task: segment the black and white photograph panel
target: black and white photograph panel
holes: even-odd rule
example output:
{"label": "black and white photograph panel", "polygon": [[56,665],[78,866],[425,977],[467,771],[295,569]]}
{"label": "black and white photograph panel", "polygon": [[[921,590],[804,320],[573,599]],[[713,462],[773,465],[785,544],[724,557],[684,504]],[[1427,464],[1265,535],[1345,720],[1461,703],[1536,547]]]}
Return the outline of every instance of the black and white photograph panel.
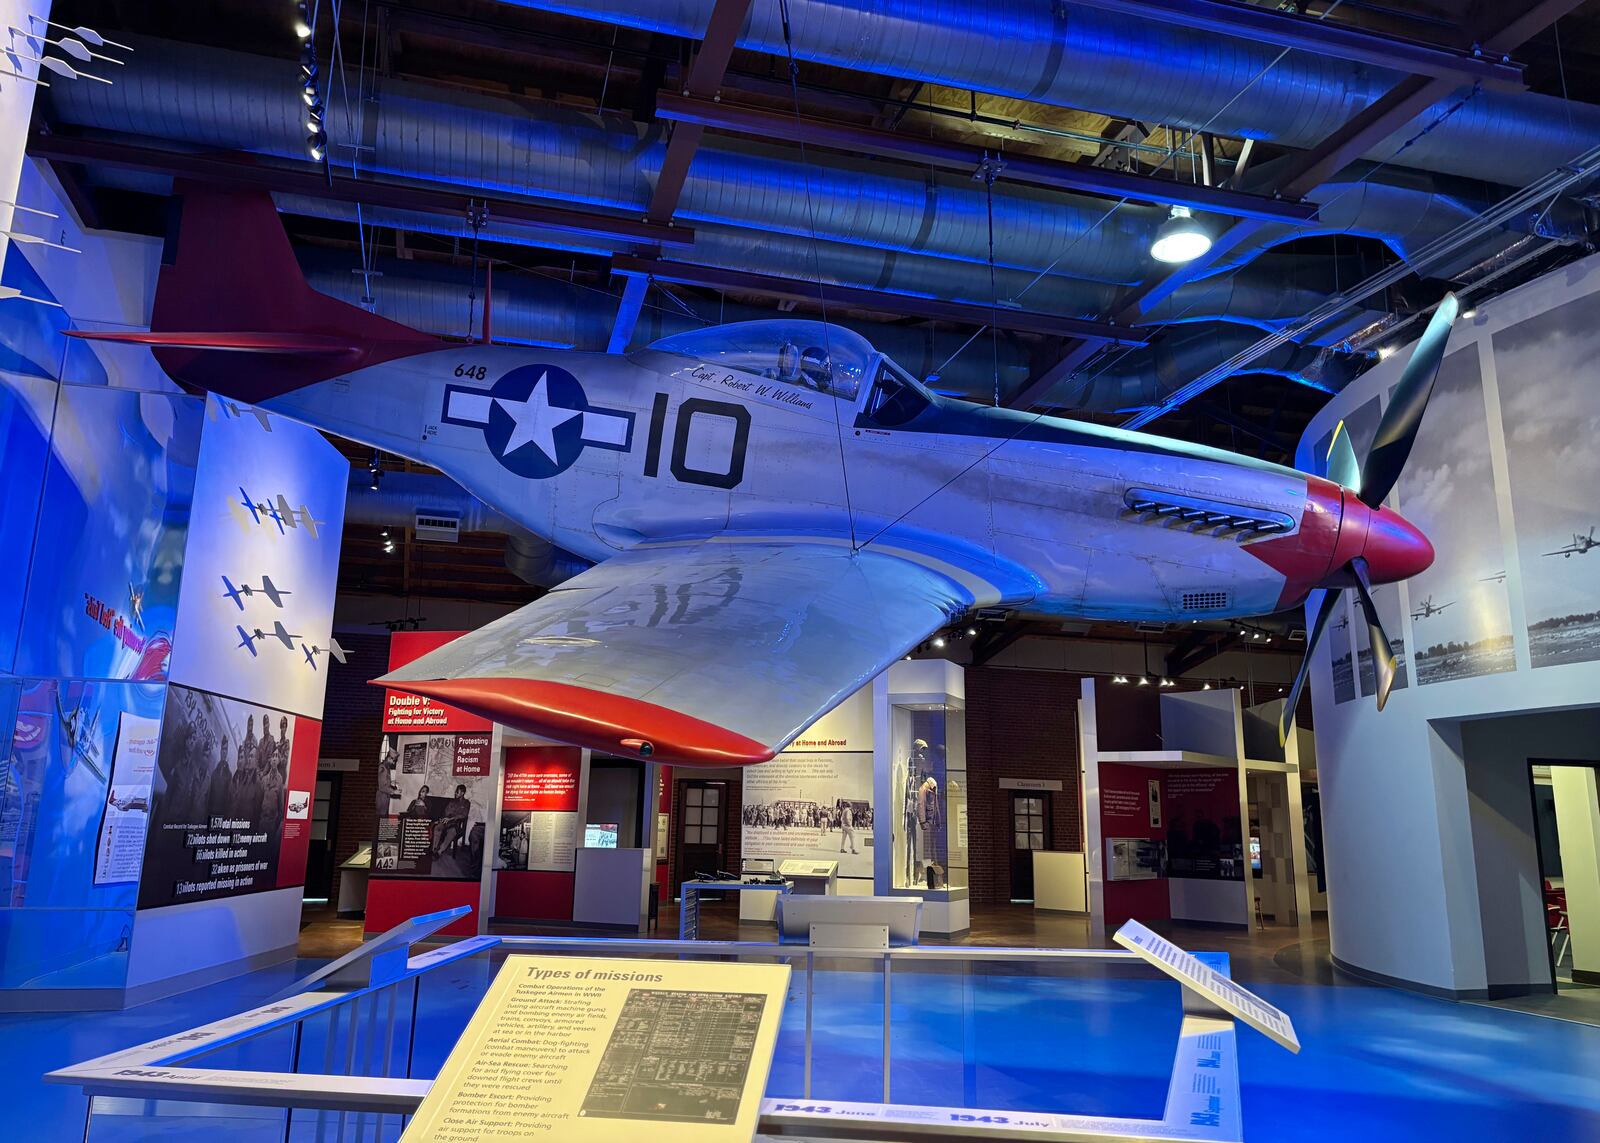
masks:
{"label": "black and white photograph panel", "polygon": [[1494,334],[1493,343],[1530,654],[1533,668],[1600,659],[1600,611],[1595,608],[1595,584],[1600,581],[1600,370],[1600,293],[1591,293]]}
{"label": "black and white photograph panel", "polygon": [[1433,565],[1409,581],[1410,624],[1419,685],[1513,670],[1515,661],[1499,515],[1490,452],[1490,441],[1478,346],[1470,344],[1444,358],[1425,417],[1398,488],[1401,510],[1433,543],[1436,555]]}

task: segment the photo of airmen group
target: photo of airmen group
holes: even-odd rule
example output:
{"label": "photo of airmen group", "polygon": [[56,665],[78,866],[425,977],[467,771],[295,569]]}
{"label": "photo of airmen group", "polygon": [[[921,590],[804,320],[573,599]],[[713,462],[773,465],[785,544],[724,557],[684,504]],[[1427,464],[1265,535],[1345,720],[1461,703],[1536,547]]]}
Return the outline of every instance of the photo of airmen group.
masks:
{"label": "photo of airmen group", "polygon": [[146,908],[275,888],[295,718],[276,710],[174,685],[168,692],[157,762],[139,907]]}
{"label": "photo of airmen group", "polygon": [[484,856],[486,824],[491,791],[490,734],[486,732],[403,735],[384,735],[376,799],[377,827],[374,849],[374,875],[478,880]]}
{"label": "photo of airmen group", "polygon": [[742,819],[742,851],[745,856],[838,861],[840,876],[871,877],[874,829],[871,754],[859,753],[823,754],[781,753],[769,762],[749,769],[744,776]]}

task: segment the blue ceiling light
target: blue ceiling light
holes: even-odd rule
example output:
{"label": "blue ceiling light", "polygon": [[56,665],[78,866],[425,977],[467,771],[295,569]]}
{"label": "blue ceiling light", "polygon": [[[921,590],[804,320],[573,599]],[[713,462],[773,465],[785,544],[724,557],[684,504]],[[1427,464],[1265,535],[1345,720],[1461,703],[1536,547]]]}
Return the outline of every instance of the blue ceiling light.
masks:
{"label": "blue ceiling light", "polygon": [[1194,218],[1188,206],[1174,205],[1168,218],[1159,228],[1150,248],[1151,256],[1158,261],[1169,264],[1179,264],[1192,261],[1207,252],[1212,244],[1212,238],[1205,228]]}

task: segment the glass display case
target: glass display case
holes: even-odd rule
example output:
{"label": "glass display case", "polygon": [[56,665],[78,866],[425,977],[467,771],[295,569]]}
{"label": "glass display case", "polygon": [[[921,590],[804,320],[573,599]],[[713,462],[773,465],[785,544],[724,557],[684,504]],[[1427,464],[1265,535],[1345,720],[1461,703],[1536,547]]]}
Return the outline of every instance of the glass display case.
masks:
{"label": "glass display case", "polygon": [[915,896],[922,899],[920,927],[924,933],[957,935],[971,927],[968,894],[969,857],[968,786],[965,729],[965,672],[960,665],[939,659],[907,659],[893,664],[874,681],[874,887],[878,896]]}
{"label": "glass display case", "polygon": [[947,704],[927,705],[891,705],[892,749],[891,887],[929,892],[967,889],[968,843],[964,710]]}

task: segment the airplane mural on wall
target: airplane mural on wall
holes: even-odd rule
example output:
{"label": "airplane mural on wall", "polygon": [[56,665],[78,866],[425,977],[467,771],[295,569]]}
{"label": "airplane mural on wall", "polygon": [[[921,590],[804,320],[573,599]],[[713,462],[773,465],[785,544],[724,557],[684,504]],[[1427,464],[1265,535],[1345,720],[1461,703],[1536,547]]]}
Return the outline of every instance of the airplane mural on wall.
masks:
{"label": "airplane mural on wall", "polygon": [[1434,605],[1430,593],[1411,614],[1412,620],[1421,620],[1440,613],[1452,605],[1454,601],[1450,601]]}
{"label": "airplane mural on wall", "polygon": [[[1377,648],[1389,649],[1370,588],[1420,573],[1434,558],[1428,539],[1384,502],[1410,450],[1458,306],[1447,296],[1419,341],[1365,459],[1337,432],[1324,474],[1311,474],[1198,445],[935,395],[853,331],[816,321],[778,319],[718,326],[669,337],[626,355],[445,342],[310,290],[268,196],[179,186],[184,214],[165,255],[149,332],[89,332],[79,336],[149,345],[173,379],[441,469],[497,510],[595,565],[527,606],[376,680],[555,740],[682,764],[760,763],[902,655],[961,617],[989,607],[1023,615],[1164,621],[1256,615],[1315,602],[1307,655],[1286,704],[1286,723],[1341,590],[1355,590]],[[1379,707],[1393,683],[1394,657],[1378,655]]]}
{"label": "airplane mural on wall", "polygon": [[1592,526],[1587,534],[1573,533],[1571,543],[1551,552],[1542,553],[1546,556],[1561,556],[1565,558],[1569,558],[1574,555],[1584,555],[1596,548],[1600,548],[1600,540],[1595,537],[1595,527]]}

